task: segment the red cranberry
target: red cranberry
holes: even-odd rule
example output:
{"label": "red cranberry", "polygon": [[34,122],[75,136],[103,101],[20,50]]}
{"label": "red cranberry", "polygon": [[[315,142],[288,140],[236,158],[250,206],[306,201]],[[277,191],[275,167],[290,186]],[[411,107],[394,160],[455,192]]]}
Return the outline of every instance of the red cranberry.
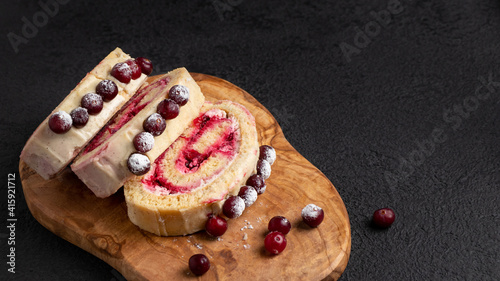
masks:
{"label": "red cranberry", "polygon": [[157,113],[153,113],[144,121],[143,126],[143,127],[145,131],[150,133],[154,136],[158,136],[162,134],[166,128],[166,123],[162,116],[161,115]]}
{"label": "red cranberry", "polygon": [[68,132],[71,128],[72,124],[72,120],[71,116],[67,113],[63,111],[58,111],[51,115],[48,122],[49,123],[49,127],[54,133],[58,134],[62,134]]}
{"label": "red cranberry", "polygon": [[135,80],[136,79],[137,79],[141,76],[142,72],[141,69],[135,60],[131,59],[124,62],[130,67],[131,71],[131,78]]}
{"label": "red cranberry", "polygon": [[159,103],[157,107],[157,111],[164,119],[168,120],[176,118],[179,114],[179,106],[176,102],[171,99],[164,99],[163,101]]}
{"label": "red cranberry", "polygon": [[245,208],[245,203],[243,199],[241,197],[237,196],[232,196],[228,198],[227,198],[223,205],[223,214],[227,217],[232,219],[235,218],[239,217],[243,212]]}
{"label": "red cranberry", "polygon": [[226,232],[227,228],[227,221],[223,218],[219,216],[217,216],[211,215],[207,221],[205,227],[207,233],[212,236],[216,237],[221,236]]}
{"label": "red cranberry", "polygon": [[91,115],[95,115],[101,112],[103,107],[103,100],[101,96],[95,93],[87,93],[82,97],[81,102],[81,106],[86,109],[87,109],[89,114]]}
{"label": "red cranberry", "polygon": [[251,176],[247,179],[246,185],[253,186],[259,195],[265,192],[266,188],[266,185],[265,180],[259,175],[255,174]]}
{"label": "red cranberry", "polygon": [[319,207],[313,204],[309,204],[305,207],[304,207],[301,214],[304,222],[311,227],[316,227],[321,224],[324,218],[324,211]]}
{"label": "red cranberry", "polygon": [[77,107],[70,112],[71,120],[72,118],[72,123],[74,127],[79,128],[83,127],[87,124],[89,117],[88,110],[82,107]]}
{"label": "red cranberry", "polygon": [[276,255],[280,253],[285,249],[287,242],[287,241],[284,234],[278,231],[274,231],[267,234],[264,242],[266,250],[272,254]]}
{"label": "red cranberry", "polygon": [[189,98],[189,89],[186,87],[182,85],[175,85],[169,90],[169,94],[168,97],[176,102],[179,106],[183,106],[184,105],[188,102]]}
{"label": "red cranberry", "polygon": [[259,150],[260,150],[259,159],[261,159],[265,160],[271,164],[271,165],[275,162],[276,158],[276,153],[274,148],[268,145],[262,145]]}
{"label": "red cranberry", "polygon": [[118,88],[116,84],[113,81],[109,80],[102,80],[96,87],[96,93],[100,95],[103,99],[103,100],[107,102],[112,100],[117,96],[118,92]]}
{"label": "red cranberry", "polygon": [[373,215],[373,222],[374,222],[376,226],[384,228],[391,226],[395,219],[395,214],[393,210],[389,208],[383,208],[375,211]]}
{"label": "red cranberry", "polygon": [[154,144],[154,139],[153,135],[147,132],[141,132],[134,137],[133,142],[135,149],[139,152],[144,153],[149,151],[153,148]]}
{"label": "red cranberry", "polygon": [[128,64],[124,62],[120,63],[118,63],[114,65],[111,71],[111,75],[117,79],[119,81],[123,83],[129,83],[132,77],[132,71]]}
{"label": "red cranberry", "polygon": [[192,256],[191,256],[189,260],[189,267],[190,269],[195,275],[200,276],[207,272],[210,268],[210,264],[209,260],[205,255],[201,254],[196,254]]}
{"label": "red cranberry", "polygon": [[291,223],[285,217],[281,216],[274,216],[269,222],[268,227],[269,231],[276,231],[280,232],[285,235],[288,234],[291,228]]}
{"label": "red cranberry", "polygon": [[146,173],[150,170],[150,162],[149,158],[145,155],[140,153],[134,153],[130,155],[128,159],[127,164],[129,171],[136,175],[142,175]]}
{"label": "red cranberry", "polygon": [[252,205],[256,200],[258,195],[254,187],[250,186],[242,186],[238,194],[238,196],[242,198],[244,200],[246,208]]}
{"label": "red cranberry", "polygon": [[271,166],[268,161],[267,161],[263,159],[259,159],[261,160],[258,160],[256,168],[257,168],[257,174],[261,176],[264,180],[269,178],[271,174]]}
{"label": "red cranberry", "polygon": [[138,64],[141,69],[142,73],[146,74],[144,75],[149,75],[151,74],[153,70],[153,66],[151,61],[150,60],[143,57],[139,57],[135,59],[136,63]]}

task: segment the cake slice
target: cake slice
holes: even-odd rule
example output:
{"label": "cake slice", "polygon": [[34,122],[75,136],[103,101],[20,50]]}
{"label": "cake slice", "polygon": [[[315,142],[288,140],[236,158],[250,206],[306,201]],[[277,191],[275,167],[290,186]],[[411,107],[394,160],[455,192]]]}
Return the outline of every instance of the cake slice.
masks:
{"label": "cake slice", "polygon": [[238,194],[240,187],[245,184],[248,177],[254,173],[259,154],[259,147],[254,118],[248,110],[240,104],[229,101],[221,101],[214,103],[206,102],[199,115],[176,141],[153,163],[150,171],[142,176],[136,176],[127,181],[124,186],[124,191],[130,220],[139,227],[145,230],[161,236],[186,235],[202,230],[210,214],[218,214],[225,199],[230,195]]}
{"label": "cake slice", "polygon": [[124,53],[120,48],[117,48],[106,57],[89,73],[79,83],[41,124],[37,128],[27,142],[21,153],[20,158],[23,161],[45,179],[49,179],[68,165],[78,154],[81,150],[99,131],[109,120],[130,98],[143,83],[148,76],[139,70],[135,78],[124,84],[111,75],[111,69],[118,63],[124,63],[129,60],[133,61],[129,55]]}
{"label": "cake slice", "polygon": [[[115,193],[127,179],[134,175],[146,172],[152,162],[168,147],[177,139],[199,113],[204,101],[204,97],[199,87],[185,68],[179,68],[159,77],[148,85],[143,87],[99,133],[75,160],[71,166],[73,171],[88,188],[92,190],[97,197],[106,197]],[[165,104],[170,105],[176,110],[171,111],[169,106],[161,106]],[[178,112],[177,116],[170,115]]]}

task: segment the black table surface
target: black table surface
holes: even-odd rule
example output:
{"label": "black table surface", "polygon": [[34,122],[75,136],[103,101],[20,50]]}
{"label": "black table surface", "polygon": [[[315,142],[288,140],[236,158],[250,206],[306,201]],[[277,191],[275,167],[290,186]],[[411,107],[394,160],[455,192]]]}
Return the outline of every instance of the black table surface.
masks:
{"label": "black table surface", "polygon": [[[22,0],[0,2],[1,58],[1,165],[3,186],[0,197],[0,279],[19,280],[125,280],[118,272],[97,258],[51,233],[33,219],[24,199],[18,171],[19,155],[26,141],[37,126],[95,64],[117,46],[134,57],[150,57],[155,64],[153,75],[184,65],[189,71],[213,75],[228,80],[249,92],[275,116],[291,144],[330,179],[345,202],[352,229],[352,248],[349,264],[340,280],[500,280],[500,145],[500,2],[493,0],[426,1],[422,0],[308,1],[258,1],[236,0],[184,1],[117,1]],[[9,173],[16,176],[15,274],[8,272],[10,231],[7,227]],[[381,207],[392,207],[396,213],[396,222],[387,230],[373,229],[370,224],[372,213]]]}

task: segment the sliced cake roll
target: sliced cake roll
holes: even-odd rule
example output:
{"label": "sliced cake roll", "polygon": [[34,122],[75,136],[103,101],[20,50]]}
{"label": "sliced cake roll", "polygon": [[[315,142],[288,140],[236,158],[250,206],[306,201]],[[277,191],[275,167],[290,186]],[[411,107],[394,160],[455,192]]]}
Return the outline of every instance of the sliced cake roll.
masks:
{"label": "sliced cake roll", "polygon": [[204,97],[199,87],[185,68],[179,68],[159,77],[148,85],[143,87],[99,133],[75,160],[71,167],[75,174],[99,197],[106,197],[116,192],[130,176],[145,174],[148,171],[152,162],[172,144],[198,115],[204,102]]}
{"label": "sliced cake roll", "polygon": [[210,214],[219,214],[224,201],[228,196],[238,194],[240,188],[255,171],[259,155],[259,147],[254,118],[248,110],[240,104],[229,101],[221,101],[214,103],[206,102],[199,115],[176,141],[161,154],[151,166],[150,171],[144,175],[133,177],[125,183],[124,190],[130,220],[139,227],[155,234],[164,236],[189,234],[202,230]]}
{"label": "sliced cake roll", "polygon": [[38,127],[27,142],[20,156],[23,161],[45,179],[49,179],[67,166],[110,119],[134,94],[151,72],[149,60],[142,58],[135,60],[118,48],[116,48],[91,71],[80,82],[69,94]]}

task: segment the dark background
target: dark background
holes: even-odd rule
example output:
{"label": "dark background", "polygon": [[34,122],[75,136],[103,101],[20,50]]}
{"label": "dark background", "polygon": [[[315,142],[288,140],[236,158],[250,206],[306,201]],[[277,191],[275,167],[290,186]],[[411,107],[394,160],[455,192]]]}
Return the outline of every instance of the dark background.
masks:
{"label": "dark background", "polygon": [[[291,144],[331,180],[344,200],[352,226],[352,250],[348,266],[341,280],[499,280],[500,276],[500,145],[500,66],[500,2],[495,0],[437,1],[406,0],[362,1],[289,1],[212,0],[206,1],[69,1],[44,23],[41,16],[37,34],[17,46],[17,54],[8,38],[10,32],[22,37],[23,17],[31,22],[42,8],[37,1],[0,1],[1,64],[1,123],[0,154],[3,182],[0,197],[0,279],[27,280],[123,280],[118,272],[100,260],[49,232],[32,217],[24,200],[19,178],[17,184],[16,275],[7,272],[7,173],[18,173],[18,157],[24,144],[36,127],[94,65],[117,46],[134,57],[143,56],[153,59],[156,74],[182,66],[193,72],[209,74],[228,80],[249,92],[273,113]],[[373,210],[387,206],[394,208],[397,216],[395,224],[386,231],[374,230],[369,223]],[[372,14],[385,15],[392,13],[381,28]],[[347,44],[351,46],[349,56],[341,50]]]}

